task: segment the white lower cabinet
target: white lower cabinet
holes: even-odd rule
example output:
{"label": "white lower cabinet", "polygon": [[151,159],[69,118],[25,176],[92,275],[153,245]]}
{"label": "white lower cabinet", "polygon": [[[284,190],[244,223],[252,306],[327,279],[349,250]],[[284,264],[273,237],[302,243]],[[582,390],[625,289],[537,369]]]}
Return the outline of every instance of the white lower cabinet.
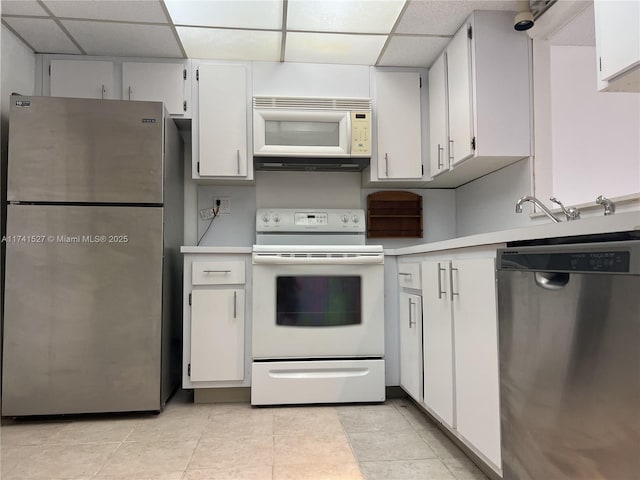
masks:
{"label": "white lower cabinet", "polygon": [[421,401],[422,380],[421,382],[422,364],[421,360],[422,354],[422,297],[418,295],[400,292],[400,301],[400,383],[404,390],[417,401]]}
{"label": "white lower cabinet", "polygon": [[455,255],[422,262],[424,371],[424,405],[462,440],[499,470],[501,465],[497,318],[494,251],[490,258],[466,258]]}
{"label": "white lower cabinet", "polygon": [[244,375],[244,289],[219,289],[207,288],[192,291],[191,310],[191,334],[190,375],[191,381],[243,380]]}
{"label": "white lower cabinet", "polygon": [[184,293],[183,358],[183,388],[205,388],[249,386],[250,379],[247,340],[246,332],[251,328],[247,326],[246,303],[250,296],[246,291],[249,284],[246,279],[246,259],[240,255],[229,256],[210,254],[185,255],[184,274]]}

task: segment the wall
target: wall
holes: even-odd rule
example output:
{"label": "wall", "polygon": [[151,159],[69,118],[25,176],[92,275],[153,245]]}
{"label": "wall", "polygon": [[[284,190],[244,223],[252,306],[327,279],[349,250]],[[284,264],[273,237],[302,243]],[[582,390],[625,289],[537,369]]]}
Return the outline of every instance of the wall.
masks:
{"label": "wall", "polygon": [[533,43],[534,77],[534,127],[535,149],[534,172],[534,195],[547,204],[550,196],[554,195],[569,205],[592,203],[600,193],[610,198],[640,193],[640,93],[610,93],[597,91],[595,49],[591,46],[555,45],[545,38],[536,38]]}
{"label": "wall", "polygon": [[531,225],[531,221],[526,211],[521,214],[515,214],[515,202],[524,195],[529,195],[531,191],[531,182],[530,159],[525,159],[457,188],[455,193],[456,201],[456,207],[455,220],[457,237]]}

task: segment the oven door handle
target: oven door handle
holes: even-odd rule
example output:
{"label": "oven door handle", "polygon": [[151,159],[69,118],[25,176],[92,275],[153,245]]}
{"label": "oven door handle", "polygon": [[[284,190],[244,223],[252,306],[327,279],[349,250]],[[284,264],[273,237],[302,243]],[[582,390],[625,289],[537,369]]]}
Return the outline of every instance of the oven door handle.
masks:
{"label": "oven door handle", "polygon": [[273,255],[253,254],[253,264],[275,264],[298,265],[332,265],[375,264],[384,264],[384,254],[343,257],[285,257]]}

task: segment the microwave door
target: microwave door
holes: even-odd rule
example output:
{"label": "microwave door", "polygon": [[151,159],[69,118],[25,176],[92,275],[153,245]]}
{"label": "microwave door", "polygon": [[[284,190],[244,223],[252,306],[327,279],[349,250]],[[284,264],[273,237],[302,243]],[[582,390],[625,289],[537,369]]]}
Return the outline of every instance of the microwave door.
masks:
{"label": "microwave door", "polygon": [[344,111],[298,111],[264,110],[255,109],[254,114],[254,155],[280,157],[284,156],[299,157],[348,157],[350,153],[350,112]]}

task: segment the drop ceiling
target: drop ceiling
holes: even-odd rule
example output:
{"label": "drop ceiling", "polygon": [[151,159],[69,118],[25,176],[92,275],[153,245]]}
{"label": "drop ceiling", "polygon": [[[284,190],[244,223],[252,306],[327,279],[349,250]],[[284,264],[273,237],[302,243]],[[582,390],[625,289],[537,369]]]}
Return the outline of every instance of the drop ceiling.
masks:
{"label": "drop ceiling", "polygon": [[389,66],[428,67],[469,14],[474,10],[497,10],[516,11],[516,0],[201,0],[2,0],[2,23],[37,53],[107,56],[190,58],[355,64]]}

